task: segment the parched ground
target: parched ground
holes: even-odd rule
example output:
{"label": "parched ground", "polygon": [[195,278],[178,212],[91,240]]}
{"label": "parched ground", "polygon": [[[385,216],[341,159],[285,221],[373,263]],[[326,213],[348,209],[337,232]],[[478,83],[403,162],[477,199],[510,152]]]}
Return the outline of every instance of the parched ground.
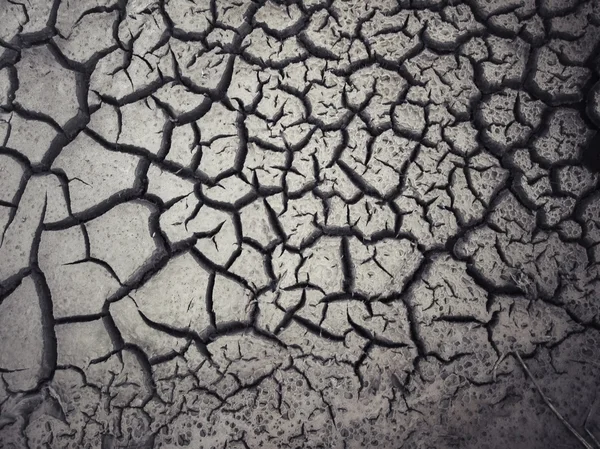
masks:
{"label": "parched ground", "polygon": [[[295,0],[0,0],[0,448],[141,449],[427,448],[525,449],[593,447],[600,431],[600,297],[600,0]],[[554,415],[544,396],[588,443],[588,447]]]}

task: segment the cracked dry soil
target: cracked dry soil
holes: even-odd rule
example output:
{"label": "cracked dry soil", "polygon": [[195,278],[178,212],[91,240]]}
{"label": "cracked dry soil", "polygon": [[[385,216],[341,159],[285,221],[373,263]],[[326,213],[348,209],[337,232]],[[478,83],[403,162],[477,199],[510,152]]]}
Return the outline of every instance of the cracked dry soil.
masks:
{"label": "cracked dry soil", "polygon": [[522,358],[555,407],[591,443],[600,436],[600,271],[600,2],[596,0],[292,0],[0,0],[0,447],[17,449],[334,448],[577,448],[581,444],[552,413],[518,361]]}

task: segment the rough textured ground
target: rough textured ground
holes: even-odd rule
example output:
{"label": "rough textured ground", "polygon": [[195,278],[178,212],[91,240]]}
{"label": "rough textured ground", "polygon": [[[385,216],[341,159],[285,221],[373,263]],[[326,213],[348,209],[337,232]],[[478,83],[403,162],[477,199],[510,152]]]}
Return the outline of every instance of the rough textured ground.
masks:
{"label": "rough textured ground", "polygon": [[424,448],[572,448],[581,446],[544,403],[517,358],[518,353],[561,414],[583,435],[585,426],[600,439],[600,329],[600,58],[600,2],[596,0],[294,0],[0,0],[0,447],[5,448]]}

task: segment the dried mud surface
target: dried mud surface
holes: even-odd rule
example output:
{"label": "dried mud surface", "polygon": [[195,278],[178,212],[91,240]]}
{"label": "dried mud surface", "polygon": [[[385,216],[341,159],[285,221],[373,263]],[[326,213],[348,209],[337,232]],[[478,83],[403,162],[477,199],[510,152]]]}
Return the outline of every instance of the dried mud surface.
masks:
{"label": "dried mud surface", "polygon": [[519,354],[560,413],[589,440],[600,439],[600,280],[600,2],[596,0],[295,0],[0,0],[0,447],[17,449],[334,448],[576,448],[580,444],[550,411],[517,360]]}

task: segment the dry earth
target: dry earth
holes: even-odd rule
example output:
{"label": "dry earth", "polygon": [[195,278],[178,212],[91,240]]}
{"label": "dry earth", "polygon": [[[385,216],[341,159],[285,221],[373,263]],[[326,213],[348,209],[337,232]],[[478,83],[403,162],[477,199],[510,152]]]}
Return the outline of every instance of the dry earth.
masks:
{"label": "dry earth", "polygon": [[20,449],[212,448],[442,448],[583,448],[545,403],[517,358],[521,358],[558,411],[592,444],[600,431],[600,251],[600,0],[295,0],[0,0],[0,447]]}

